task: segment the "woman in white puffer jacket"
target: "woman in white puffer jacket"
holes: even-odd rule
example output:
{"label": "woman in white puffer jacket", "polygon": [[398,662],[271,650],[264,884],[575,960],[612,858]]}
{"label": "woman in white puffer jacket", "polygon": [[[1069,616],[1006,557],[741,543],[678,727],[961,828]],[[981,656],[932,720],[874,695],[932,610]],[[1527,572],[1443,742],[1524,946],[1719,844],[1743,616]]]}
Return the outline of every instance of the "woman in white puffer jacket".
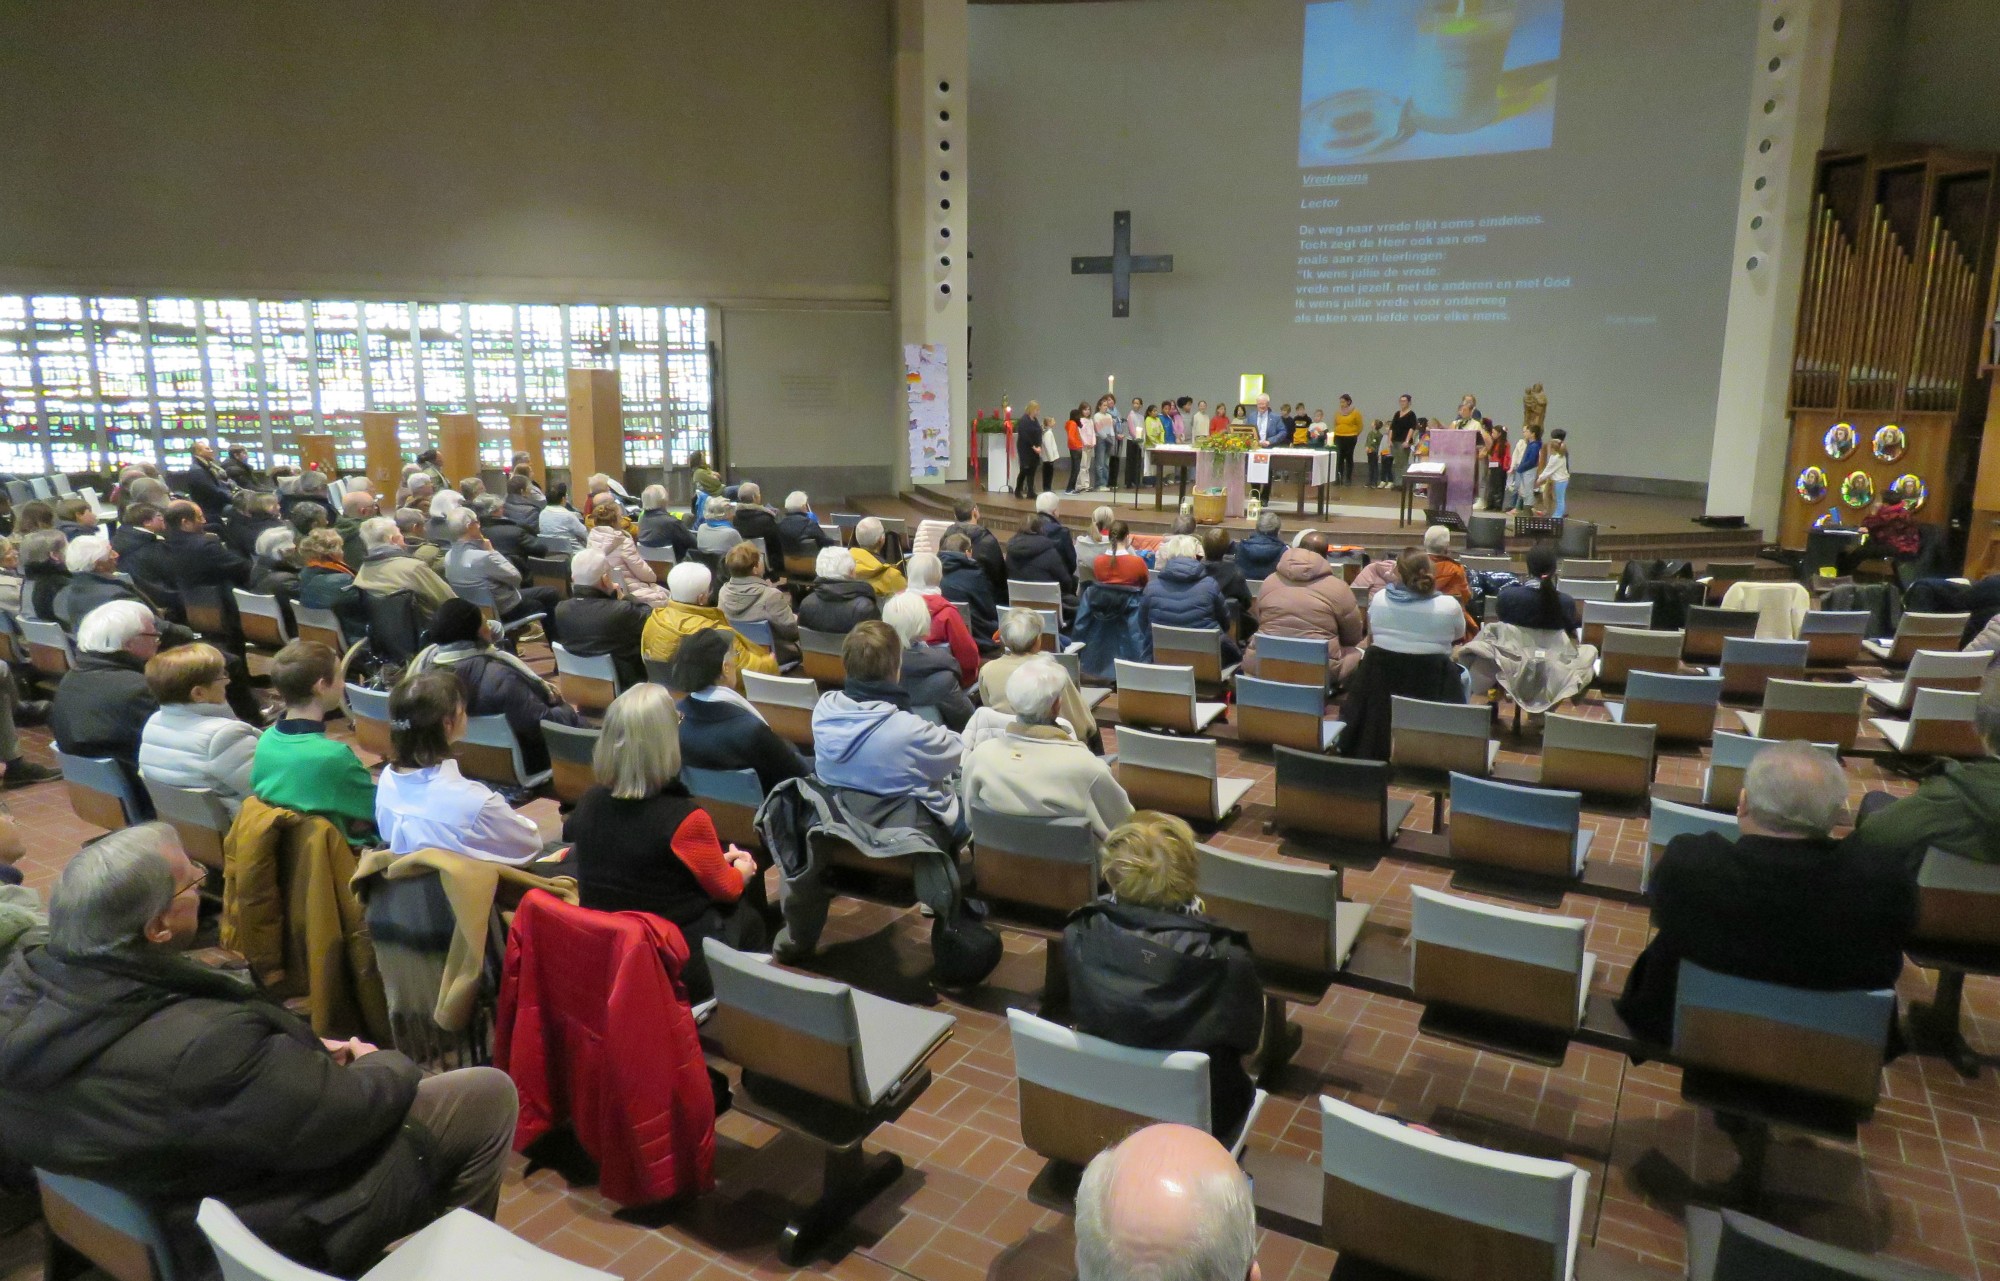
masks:
{"label": "woman in white puffer jacket", "polygon": [[608,570],[626,598],[654,608],[664,608],[669,602],[669,593],[659,584],[657,574],[652,565],[644,559],[632,535],[623,527],[627,522],[615,499],[607,494],[599,496],[590,513],[587,546],[602,553]]}
{"label": "woman in white puffer jacket", "polygon": [[208,644],[190,644],[156,654],[146,665],[147,685],[160,706],[144,725],[139,754],[141,776],[168,786],[212,789],[233,815],[250,792],[250,778],[259,729],[237,719],[224,700],[228,677],[223,654]]}

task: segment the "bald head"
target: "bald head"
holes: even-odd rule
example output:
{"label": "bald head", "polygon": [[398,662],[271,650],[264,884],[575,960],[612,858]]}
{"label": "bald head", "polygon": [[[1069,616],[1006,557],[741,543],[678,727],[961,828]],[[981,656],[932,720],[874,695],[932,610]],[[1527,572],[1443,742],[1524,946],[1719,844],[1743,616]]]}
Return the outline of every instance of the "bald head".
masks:
{"label": "bald head", "polygon": [[1082,1281],[1257,1281],[1254,1211],[1247,1178],[1215,1137],[1189,1126],[1164,1124],[1146,1127],[1094,1158],[1083,1176],[1076,1203],[1077,1269]]}

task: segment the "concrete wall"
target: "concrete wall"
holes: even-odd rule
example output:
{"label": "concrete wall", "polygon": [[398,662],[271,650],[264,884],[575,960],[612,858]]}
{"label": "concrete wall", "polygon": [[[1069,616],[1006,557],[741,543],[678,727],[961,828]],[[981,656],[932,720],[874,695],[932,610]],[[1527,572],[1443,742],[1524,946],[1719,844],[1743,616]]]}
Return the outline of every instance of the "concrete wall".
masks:
{"label": "concrete wall", "polygon": [[895,487],[895,451],[906,448],[900,417],[901,381],[880,376],[883,352],[896,350],[894,321],[888,311],[763,310],[730,308],[722,315],[722,364],[731,478],[757,480],[775,506],[790,489],[802,489],[815,498],[815,510],[826,513],[828,497],[890,492]]}
{"label": "concrete wall", "polygon": [[2000,5],[1989,0],[1911,0],[1902,33],[1890,113],[1890,138],[1900,141],[1937,144],[1976,150],[2000,150],[2000,37]]}

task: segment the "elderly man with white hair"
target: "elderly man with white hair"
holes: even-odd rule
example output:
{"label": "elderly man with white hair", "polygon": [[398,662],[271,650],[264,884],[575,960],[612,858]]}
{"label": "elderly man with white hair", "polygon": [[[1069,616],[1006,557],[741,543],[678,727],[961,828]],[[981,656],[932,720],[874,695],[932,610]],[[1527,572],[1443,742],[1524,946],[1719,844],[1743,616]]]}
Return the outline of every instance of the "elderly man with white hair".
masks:
{"label": "elderly man with white hair", "polygon": [[332,527],[342,540],[344,557],[349,565],[358,565],[365,556],[366,549],[360,538],[359,529],[362,522],[382,514],[380,500],[364,485],[357,487],[351,483],[342,498],[342,514]]}
{"label": "elderly man with white hair", "polygon": [[519,568],[498,552],[484,536],[475,510],[460,504],[446,518],[446,529],[453,541],[444,561],[444,577],[456,593],[480,605],[488,599],[503,622],[540,614],[547,620],[546,632],[553,641],[562,635],[552,616],[560,598],[555,589],[541,586],[521,587],[522,574]]}
{"label": "elderly man with white hair", "polygon": [[776,521],[784,558],[813,559],[827,546],[838,546],[838,540],[827,535],[813,512],[809,497],[804,491],[796,490],[786,496],[784,514]]}
{"label": "elderly man with white hair", "polygon": [[733,521],[736,508],[734,503],[720,496],[708,500],[704,505],[700,521],[694,531],[698,553],[718,560],[744,539],[735,528]]}
{"label": "elderly man with white hair", "polygon": [[733,526],[745,541],[758,543],[764,552],[766,565],[775,569],[783,565],[784,547],[779,531],[777,514],[764,504],[760,485],[745,480],[738,488],[738,497],[732,519]]}
{"label": "elderly man with white hair", "polygon": [[622,687],[643,682],[648,678],[642,657],[642,634],[653,610],[649,605],[626,598],[602,552],[587,547],[570,558],[571,594],[556,606],[553,620],[567,650],[581,657],[610,656]]}
{"label": "elderly man with white hair", "polygon": [[854,544],[851,550],[855,568],[855,577],[870,584],[878,596],[886,598],[904,590],[907,585],[904,575],[896,565],[885,559],[886,530],[878,518],[869,516],[857,523],[854,530]]}
{"label": "elderly man with white hair", "polygon": [[644,627],[641,652],[646,659],[664,662],[672,659],[683,639],[704,629],[726,630],[733,639],[735,670],[777,675],[780,669],[773,655],[734,632],[722,611],[710,603],[713,577],[708,568],[696,562],[675,565],[667,576],[668,606],[654,610]]}
{"label": "elderly man with white hair", "polygon": [[440,605],[455,596],[450,586],[433,570],[407,548],[404,532],[397,520],[379,516],[362,522],[358,531],[366,550],[362,562],[354,567],[354,586],[365,593],[385,595],[400,591],[410,592],[416,600],[420,616],[427,621]]}
{"label": "elderly man with white hair", "polygon": [[1057,720],[1071,683],[1062,668],[1048,655],[1035,655],[1014,667],[1005,684],[1006,701],[1015,717],[1001,735],[984,740],[970,754],[962,782],[966,805],[1006,815],[1039,818],[1084,817],[1099,841],[1133,814],[1133,804],[1108,765]]}
{"label": "elderly man with white hair", "polygon": [[146,794],[138,773],[138,757],[144,723],[159,707],[146,682],[145,666],[160,649],[161,634],[157,618],[143,603],[128,600],[105,603],[85,616],[77,630],[75,663],[58,685],[48,716],[57,748],[71,755],[114,758],[124,768],[143,804]]}
{"label": "elderly man with white hair", "polygon": [[1157,1124],[1139,1130],[1094,1158],[1086,1169],[1076,1197],[1075,1259],[1078,1281],[1259,1281],[1255,1211],[1249,1180],[1221,1142],[1202,1130],[1179,1124]]}
{"label": "elderly man with white hair", "polygon": [[[1046,656],[1037,651],[1043,632],[1043,618],[1035,609],[1016,607],[1001,611],[998,634],[1005,653],[982,664],[978,685],[982,706],[1012,715],[1016,710],[1009,700],[1009,683],[1013,675],[1024,666]],[[1098,728],[1079,688],[1065,674],[1064,687],[1059,691],[1057,712],[1081,742],[1092,743],[1099,739]]]}
{"label": "elderly man with white hair", "polygon": [[669,509],[667,490],[661,484],[647,485],[640,494],[641,510],[636,541],[642,547],[672,549],[677,560],[689,559],[698,548],[694,533]]}
{"label": "elderly man with white hair", "polygon": [[830,634],[846,634],[859,622],[880,619],[880,605],[872,584],[856,579],[854,557],[846,548],[831,546],[820,550],[815,563],[815,579],[812,589],[798,607],[798,621],[800,628]]}
{"label": "elderly man with white hair", "polygon": [[54,595],[51,612],[72,633],[85,615],[98,605],[114,599],[143,599],[135,588],[114,576],[119,558],[109,539],[100,535],[90,534],[71,539],[63,551],[63,563],[69,579]]}
{"label": "elderly man with white hair", "polygon": [[1711,971],[1791,987],[1822,990],[1893,988],[1903,969],[1903,950],[1915,923],[1916,893],[1913,874],[1899,856],[1871,851],[1853,840],[1835,841],[1830,832],[1847,822],[1847,781],[1836,756],[1798,739],[1763,748],[1749,764],[1737,808],[1740,836],[1733,841],[1713,832],[1675,836],[1655,869],[1648,889],[1656,935],[1634,964],[1617,1009],[1641,1040],[1663,1046],[1671,1042],[1679,969],[1686,960]]}

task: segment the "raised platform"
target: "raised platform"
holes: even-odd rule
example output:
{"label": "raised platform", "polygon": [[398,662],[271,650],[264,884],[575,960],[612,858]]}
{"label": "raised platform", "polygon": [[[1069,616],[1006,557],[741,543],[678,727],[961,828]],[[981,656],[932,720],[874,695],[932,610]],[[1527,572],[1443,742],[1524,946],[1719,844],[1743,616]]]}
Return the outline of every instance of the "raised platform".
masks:
{"label": "raised platform", "polygon": [[[1682,558],[1697,561],[1754,559],[1764,540],[1759,530],[1711,530],[1693,522],[1703,509],[1700,501],[1647,495],[1592,492],[1572,496],[1570,516],[1598,524],[1598,556],[1619,560],[1635,558]],[[1394,549],[1417,544],[1424,530],[1421,520],[1397,527],[1397,492],[1354,486],[1329,491],[1328,515],[1322,519],[1313,510],[1301,515],[1282,481],[1274,490],[1273,508],[1281,515],[1287,536],[1303,528],[1322,528],[1337,541],[1377,549]],[[1002,493],[976,492],[968,483],[922,484],[900,496],[864,496],[850,500],[855,509],[878,514],[950,519],[955,501],[972,497],[980,506],[983,522],[997,531],[1017,530],[1033,511],[1033,503]],[[1099,491],[1061,498],[1060,514],[1073,528],[1085,524],[1094,508],[1107,505],[1137,533],[1165,533],[1175,518],[1174,490],[1169,486],[1163,506],[1156,511],[1151,488],[1136,496],[1131,490]],[[1250,532],[1250,523],[1236,519],[1223,525],[1235,536]],[[1526,546],[1516,539],[1509,546]]]}

